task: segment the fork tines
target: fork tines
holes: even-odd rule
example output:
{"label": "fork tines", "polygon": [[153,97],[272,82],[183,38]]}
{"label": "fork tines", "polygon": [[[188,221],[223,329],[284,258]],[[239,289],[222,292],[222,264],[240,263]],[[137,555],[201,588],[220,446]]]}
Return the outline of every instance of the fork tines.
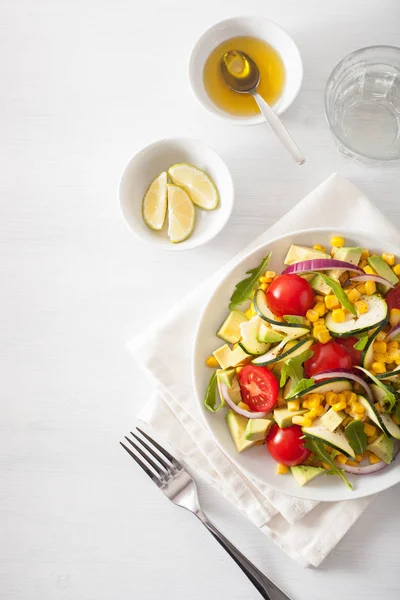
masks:
{"label": "fork tines", "polygon": [[[149,443],[149,444],[135,433],[131,431],[130,433],[140,445],[137,444],[125,435],[125,439],[136,451],[144,460],[144,461],[126,445],[122,441],[120,444],[136,462],[159,487],[163,484],[164,477],[172,471],[183,469],[178,461],[166,450],[158,443],[141,429],[137,427],[136,429]],[[158,464],[154,461],[151,457],[155,458]],[[159,453],[168,460],[166,461]]]}

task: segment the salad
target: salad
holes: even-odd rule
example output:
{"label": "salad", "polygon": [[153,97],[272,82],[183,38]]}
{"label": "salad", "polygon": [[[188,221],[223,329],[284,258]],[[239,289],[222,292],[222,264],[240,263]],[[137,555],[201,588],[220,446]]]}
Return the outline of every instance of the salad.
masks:
{"label": "salad", "polygon": [[383,469],[395,459],[400,447],[400,267],[393,254],[376,255],[361,247],[347,247],[341,236],[331,238],[332,249],[326,249],[318,244],[311,248],[293,245],[288,250],[281,274],[268,270],[270,253],[238,283],[231,296],[228,315],[216,334],[224,342],[205,361],[213,370],[205,397],[205,408],[217,415],[225,414],[226,423],[237,451],[243,452],[262,444],[277,464],[276,471],[280,476],[290,472],[300,486],[323,474],[337,475],[352,489],[347,474],[371,474]]}

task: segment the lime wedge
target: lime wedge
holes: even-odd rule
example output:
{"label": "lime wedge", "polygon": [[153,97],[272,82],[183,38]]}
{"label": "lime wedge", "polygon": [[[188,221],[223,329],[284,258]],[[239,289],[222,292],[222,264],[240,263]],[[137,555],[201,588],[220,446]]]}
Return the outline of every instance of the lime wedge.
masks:
{"label": "lime wedge", "polygon": [[211,178],[203,171],[187,163],[180,163],[172,166],[168,171],[172,183],[180,186],[189,194],[194,204],[203,209],[208,210],[215,209],[219,201],[219,194],[217,188]]}
{"label": "lime wedge", "polygon": [[143,198],[142,211],[143,218],[148,227],[154,230],[161,230],[164,224],[167,210],[167,172],[163,171],[151,182]]}
{"label": "lime wedge", "polygon": [[168,194],[168,220],[169,218],[168,234],[172,243],[178,243],[187,239],[191,234],[193,230],[195,222],[195,207],[192,201],[186,191],[180,187],[172,184],[167,184]]}

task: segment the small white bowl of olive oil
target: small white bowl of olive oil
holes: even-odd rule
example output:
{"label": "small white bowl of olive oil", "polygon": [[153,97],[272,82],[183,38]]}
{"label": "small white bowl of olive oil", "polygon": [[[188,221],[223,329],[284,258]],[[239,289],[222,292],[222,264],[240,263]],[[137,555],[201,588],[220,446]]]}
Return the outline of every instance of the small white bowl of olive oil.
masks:
{"label": "small white bowl of olive oil", "polygon": [[216,24],[204,33],[193,48],[189,65],[189,78],[192,89],[198,101],[212,113],[237,124],[248,125],[263,123],[264,119],[250,94],[239,94],[231,90],[223,79],[220,68],[220,60],[223,54],[230,50],[240,50],[248,54],[256,63],[260,71],[259,93],[271,106],[277,114],[282,114],[294,101],[301,87],[303,76],[303,68],[300,53],[293,39],[277,24],[263,17],[235,17]]}

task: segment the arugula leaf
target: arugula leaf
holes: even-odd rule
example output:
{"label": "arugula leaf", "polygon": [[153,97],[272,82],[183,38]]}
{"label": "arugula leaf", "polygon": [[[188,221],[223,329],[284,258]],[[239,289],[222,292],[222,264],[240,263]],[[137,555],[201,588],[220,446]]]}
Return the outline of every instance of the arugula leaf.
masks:
{"label": "arugula leaf", "polygon": [[368,335],[364,335],[366,336],[361,336],[358,341],[353,345],[354,349],[362,351],[363,350],[364,350],[367,344],[369,339]]}
{"label": "arugula leaf", "polygon": [[217,379],[217,372],[215,371],[211,376],[206,392],[204,403],[206,408],[211,412],[216,412],[220,410],[224,405],[225,403],[221,398],[218,406],[216,406]]}
{"label": "arugula leaf", "polygon": [[356,454],[362,454],[365,452],[367,445],[367,436],[364,430],[364,424],[360,421],[352,421],[345,428],[345,433],[349,443],[352,448]]}
{"label": "arugula leaf", "polygon": [[343,470],[338,468],[334,460],[334,459],[337,454],[336,450],[331,453],[327,450],[326,446],[323,442],[309,436],[305,435],[305,442],[303,445],[316,455],[321,461],[326,463],[330,465],[330,470],[326,472],[330,474],[335,474],[341,477],[348,487],[353,491],[353,487],[347,478]]}
{"label": "arugula leaf", "polygon": [[347,295],[341,286],[339,282],[325,274],[320,273],[320,276],[323,280],[331,289],[339,301],[349,312],[355,316],[357,316],[356,310],[353,304],[349,300]]}
{"label": "arugula leaf", "polygon": [[252,293],[258,282],[259,277],[263,274],[268,264],[271,254],[270,252],[265,258],[263,258],[259,266],[246,272],[250,276],[237,283],[230,300],[229,309],[233,310],[247,300],[251,298]]}
{"label": "arugula leaf", "polygon": [[292,382],[292,387],[295,386],[303,379],[304,375],[303,363],[314,355],[312,350],[306,350],[296,357],[290,358],[285,362],[281,370],[280,387],[284,386],[288,378],[291,378]]}
{"label": "arugula leaf", "polygon": [[386,395],[383,401],[389,404],[387,412],[392,412],[395,407],[396,403],[396,397],[394,393],[390,391],[390,390],[385,384],[366,369],[357,365],[356,368],[364,372],[369,378],[373,380],[376,385],[384,391]]}
{"label": "arugula leaf", "polygon": [[289,400],[294,396],[300,393],[305,391],[309,388],[313,386],[315,382],[315,379],[311,378],[312,379],[303,378],[295,385],[293,389],[292,388],[287,396],[286,394],[285,400]]}

